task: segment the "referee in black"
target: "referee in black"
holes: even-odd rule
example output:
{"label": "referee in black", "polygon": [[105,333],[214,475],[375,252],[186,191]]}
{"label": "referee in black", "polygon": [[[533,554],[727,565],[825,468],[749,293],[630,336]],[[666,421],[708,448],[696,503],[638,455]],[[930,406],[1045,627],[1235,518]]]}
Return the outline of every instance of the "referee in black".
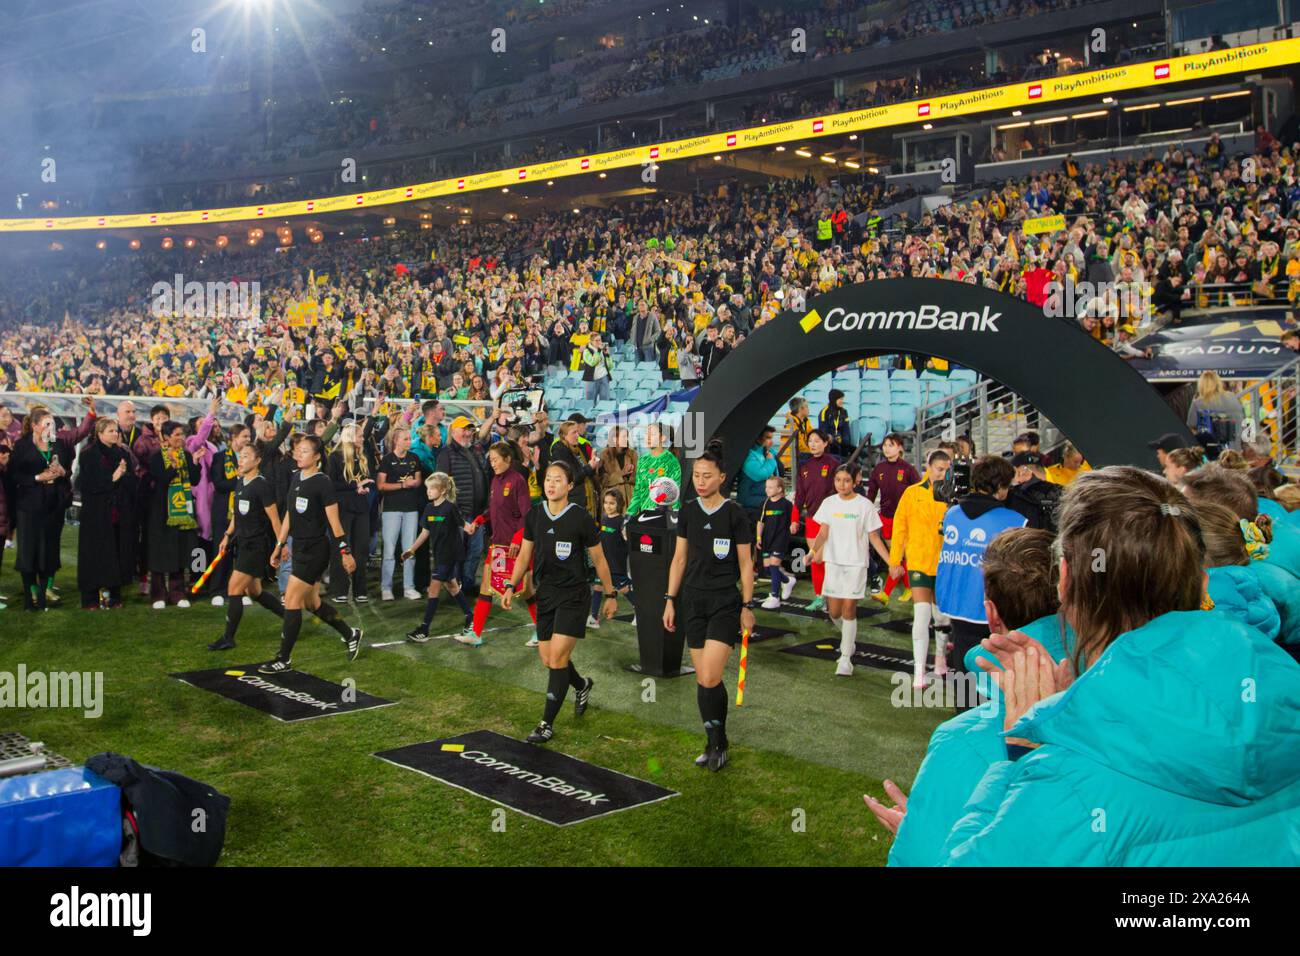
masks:
{"label": "referee in black", "polygon": [[292,571],[284,595],[284,612],[281,647],[276,658],[258,668],[258,673],[274,675],[292,669],[291,654],[301,628],[303,609],[310,610],[321,620],[339,632],[346,646],[348,660],[353,661],[359,655],[363,633],[361,629],[350,627],[330,604],[320,602],[319,582],[330,563],[331,543],[326,532],[333,534],[333,546],[339,550],[344,569],[349,575],[355,571],[356,563],[340,522],[333,482],[320,469],[323,451],[320,437],[304,434],[295,444],[293,454],[298,470],[290,480],[287,497],[288,519],[282,525],[270,559],[272,568],[279,568],[286,536],[293,537]]}
{"label": "referee in black", "polygon": [[706,749],[694,762],[715,772],[727,764],[728,743],[725,729],[729,698],[722,677],[731,652],[743,631],[752,631],[754,624],[752,537],[750,519],[740,505],[720,493],[725,483],[722,442],[714,439],[693,465],[693,481],[697,499],[683,504],[678,519],[676,548],[670,567],[663,619],[664,630],[674,632],[680,613],[697,678],[697,702],[706,733]]}
{"label": "referee in black", "polygon": [[244,602],[251,598],[280,618],[284,617],[284,608],[279,598],[262,589],[262,581],[269,563],[272,542],[279,540],[281,527],[274,486],[260,471],[263,451],[258,445],[251,442],[240,448],[237,458],[238,475],[230,523],[220,541],[219,550],[224,550],[233,540],[235,548],[231,573],[227,586],[226,623],[223,637],[207,646],[212,651],[233,649],[236,645],[234,638],[242,617]]}
{"label": "referee in black", "polygon": [[531,564],[536,595],[538,649],[541,660],[548,669],[548,687],[542,720],[527,738],[528,743],[544,744],[553,738],[553,724],[570,686],[576,690],[575,712],[578,717],[585,712],[594,680],[581,677],[569,659],[577,641],[585,637],[591,594],[586,559],[588,555],[607,596],[603,603],[602,616],[609,619],[618,607],[609,568],[600,543],[600,530],[586,509],[568,500],[577,476],[566,462],[552,461],[546,470],[543,484],[545,499],[541,507],[530,508],[525,517],[520,552],[502,598],[502,607],[509,611],[515,591]]}

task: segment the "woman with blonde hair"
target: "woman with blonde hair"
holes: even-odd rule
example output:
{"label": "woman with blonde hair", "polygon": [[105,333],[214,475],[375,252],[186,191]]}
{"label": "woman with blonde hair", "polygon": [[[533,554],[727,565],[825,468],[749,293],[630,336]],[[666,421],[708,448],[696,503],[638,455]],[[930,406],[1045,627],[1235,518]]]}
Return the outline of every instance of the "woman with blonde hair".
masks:
{"label": "woman with blonde hair", "polygon": [[[1043,644],[1019,632],[984,641],[1002,669],[990,665],[1005,700],[1005,760],[992,762],[942,850],[948,866],[1037,865],[1175,866],[1286,865],[1293,863],[1294,809],[1300,797],[1300,766],[1292,743],[1300,732],[1300,672],[1293,661],[1252,627],[1221,612],[1204,610],[1206,547],[1194,504],[1159,477],[1132,467],[1111,467],[1080,476],[1064,493],[1057,544],[1061,613],[1077,634],[1072,660],[1057,666]],[[1242,674],[1259,693],[1243,694]]]}
{"label": "woman with blonde hair", "polygon": [[[412,551],[425,495],[421,487],[425,476],[422,462],[411,450],[410,429],[404,424],[399,424],[390,429],[385,442],[387,451],[378,465],[378,489],[382,499],[381,530],[383,545],[383,556],[381,568],[381,596],[384,601],[394,600],[393,579],[399,542],[403,552]],[[414,559],[405,559],[403,563],[403,597],[417,601],[421,596],[414,588]]]}
{"label": "woman with blonde hair", "polygon": [[1244,415],[1240,400],[1230,393],[1217,373],[1207,370],[1200,375],[1197,385],[1196,394],[1189,408],[1186,420],[1188,426],[1198,437],[1206,433],[1218,447],[1241,451],[1241,432]]}
{"label": "woman with blonde hair", "polygon": [[[373,477],[376,471],[368,440],[372,419],[368,419],[363,427],[351,422],[340,429],[338,447],[328,456],[326,472],[333,485],[339,520],[348,539],[364,550],[370,537],[369,495],[375,484]],[[350,591],[357,604],[368,603],[365,560],[356,561],[353,572],[346,571],[339,551],[331,552],[331,600],[337,604],[348,604]]]}

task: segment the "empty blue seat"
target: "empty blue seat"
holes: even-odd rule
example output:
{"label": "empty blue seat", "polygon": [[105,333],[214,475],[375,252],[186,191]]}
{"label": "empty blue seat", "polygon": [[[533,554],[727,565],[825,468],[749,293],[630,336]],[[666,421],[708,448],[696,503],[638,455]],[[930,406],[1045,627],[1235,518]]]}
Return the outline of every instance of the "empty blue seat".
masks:
{"label": "empty blue seat", "polygon": [[891,425],[893,430],[903,431],[915,429],[917,405],[896,403],[891,408]]}
{"label": "empty blue seat", "polygon": [[863,416],[854,421],[851,431],[852,437],[855,442],[861,442],[864,436],[871,435],[871,444],[879,444],[889,431],[885,419],[871,416]]}

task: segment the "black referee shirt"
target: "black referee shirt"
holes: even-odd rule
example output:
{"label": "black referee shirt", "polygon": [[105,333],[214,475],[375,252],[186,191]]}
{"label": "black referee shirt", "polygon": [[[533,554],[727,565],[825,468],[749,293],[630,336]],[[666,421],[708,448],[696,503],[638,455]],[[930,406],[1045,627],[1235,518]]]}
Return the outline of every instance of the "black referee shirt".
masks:
{"label": "black referee shirt", "polygon": [[534,542],[533,566],[534,579],[538,586],[562,592],[588,589],[589,583],[586,550],[600,543],[600,532],[595,522],[585,509],[570,502],[558,516],[551,516],[548,502],[544,501],[541,506],[530,508],[525,517],[522,540]]}
{"label": "black referee shirt", "polygon": [[322,472],[318,471],[305,479],[300,472],[295,472],[289,483],[287,502],[290,524],[290,534],[296,540],[316,539],[326,536],[330,528],[324,509],[337,501],[332,481]]}
{"label": "black referee shirt", "polygon": [[235,537],[237,541],[253,544],[264,543],[272,534],[271,524],[265,510],[269,506],[276,503],[274,488],[267,478],[260,474],[247,481],[241,478],[235,493],[234,512]]}
{"label": "black referee shirt", "polygon": [[695,589],[712,591],[735,588],[740,580],[737,546],[743,544],[752,545],[753,538],[750,520],[741,507],[733,499],[724,499],[714,512],[706,512],[698,497],[682,506],[678,519],[677,536],[688,541],[688,556],[684,579],[685,586]]}

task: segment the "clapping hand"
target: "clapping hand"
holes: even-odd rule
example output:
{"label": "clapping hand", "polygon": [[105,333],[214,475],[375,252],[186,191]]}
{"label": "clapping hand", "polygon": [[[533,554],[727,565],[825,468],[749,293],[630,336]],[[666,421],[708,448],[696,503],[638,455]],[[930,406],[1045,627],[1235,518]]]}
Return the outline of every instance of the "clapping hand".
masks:
{"label": "clapping hand", "polygon": [[126,459],[121,459],[118,464],[112,475],[112,481],[115,482],[119,481],[126,471],[127,464]]}
{"label": "clapping hand", "polygon": [[[978,660],[979,666],[991,675],[1003,694],[1005,706],[1004,730],[1009,731],[1033,705],[1069,687],[1074,678],[1073,668],[1068,658],[1056,663],[1041,643],[1022,632],[1015,631],[1004,635],[993,635],[981,642],[984,649],[995,656],[997,665],[984,658]],[[1023,738],[1006,737],[1007,744],[1033,748],[1039,746]]]}
{"label": "clapping hand", "polygon": [[887,779],[882,782],[889,799],[893,801],[894,806],[887,806],[868,794],[864,794],[863,800],[876,818],[891,834],[896,836],[906,813],[908,800],[907,796],[893,781]]}

